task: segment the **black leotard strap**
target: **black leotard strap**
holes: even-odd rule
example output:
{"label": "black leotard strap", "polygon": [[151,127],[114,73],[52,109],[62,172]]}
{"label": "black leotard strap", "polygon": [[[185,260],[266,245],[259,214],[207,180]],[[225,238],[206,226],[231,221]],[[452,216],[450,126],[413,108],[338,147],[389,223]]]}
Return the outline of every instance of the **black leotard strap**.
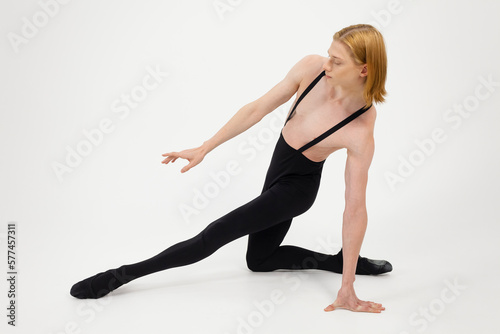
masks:
{"label": "black leotard strap", "polygon": [[368,107],[366,105],[347,117],[342,121],[337,124],[330,129],[326,131],[321,135],[317,137],[308,143],[301,147],[298,151],[301,152],[313,146],[314,145],[327,137],[347,124],[359,116],[366,111],[371,107],[371,103]]}
{"label": "black leotard strap", "polygon": [[297,101],[285,122],[285,125],[291,117],[295,110],[297,106],[301,101],[322,77],[323,76],[325,75],[325,71],[323,70],[309,85],[300,96]]}

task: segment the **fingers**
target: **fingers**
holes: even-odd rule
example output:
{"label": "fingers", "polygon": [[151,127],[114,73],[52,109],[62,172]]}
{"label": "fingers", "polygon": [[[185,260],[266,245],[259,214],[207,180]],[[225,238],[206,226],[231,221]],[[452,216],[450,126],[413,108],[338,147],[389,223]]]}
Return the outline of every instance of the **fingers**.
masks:
{"label": "fingers", "polygon": [[382,307],[382,304],[373,302],[371,301],[365,301],[359,300],[359,303],[366,306],[374,307],[378,307],[378,308]]}
{"label": "fingers", "polygon": [[180,152],[170,152],[162,154],[162,156],[166,157],[162,162],[163,164],[167,164],[170,162],[175,162],[179,158],[188,160],[189,164],[185,166],[181,169],[181,173],[184,173],[201,162],[205,154],[197,149],[190,149],[188,150],[184,150]]}
{"label": "fingers", "polygon": [[181,155],[177,152],[168,152],[170,153],[165,153],[161,155],[165,157],[166,157],[161,163],[167,164],[170,162],[175,162],[180,156]]}
{"label": "fingers", "polygon": [[380,312],[386,309],[384,308],[386,307],[382,307],[382,305],[377,303],[371,302],[364,302],[364,304],[359,304],[356,311],[359,312],[382,313]]}
{"label": "fingers", "polygon": [[339,304],[337,301],[332,304],[328,305],[324,310],[325,312],[329,312],[338,309],[346,309],[355,312],[381,313],[381,311],[385,310],[385,307],[384,307],[380,304],[372,302],[364,302],[360,301],[360,303],[356,303],[355,305],[349,305]]}
{"label": "fingers", "polygon": [[199,163],[194,161],[196,160],[190,160],[189,164],[185,166],[182,168],[181,173],[187,172],[189,170],[193,167],[197,165]]}
{"label": "fingers", "polygon": [[167,161],[171,161],[171,160],[176,157],[174,157],[174,153],[170,152],[169,153],[165,153],[161,155],[164,157],[167,157],[161,162],[163,163],[167,162],[168,163]]}

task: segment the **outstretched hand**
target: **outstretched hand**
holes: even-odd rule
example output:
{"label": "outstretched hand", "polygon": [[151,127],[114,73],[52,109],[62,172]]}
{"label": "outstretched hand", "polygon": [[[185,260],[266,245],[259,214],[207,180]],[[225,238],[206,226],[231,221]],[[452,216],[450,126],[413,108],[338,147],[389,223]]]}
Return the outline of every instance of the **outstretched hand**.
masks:
{"label": "outstretched hand", "polygon": [[333,304],[331,304],[323,310],[327,312],[332,311],[336,309],[341,308],[356,312],[361,312],[382,313],[380,312],[386,309],[381,304],[368,301],[363,301],[357,298],[353,288],[341,288],[338,293],[337,298]]}
{"label": "outstretched hand", "polygon": [[187,171],[201,162],[204,158],[205,154],[200,147],[191,149],[187,149],[179,152],[170,152],[162,154],[163,157],[167,157],[161,163],[167,164],[170,162],[175,162],[179,158],[185,159],[189,161],[189,164],[185,166],[181,169],[181,174]]}

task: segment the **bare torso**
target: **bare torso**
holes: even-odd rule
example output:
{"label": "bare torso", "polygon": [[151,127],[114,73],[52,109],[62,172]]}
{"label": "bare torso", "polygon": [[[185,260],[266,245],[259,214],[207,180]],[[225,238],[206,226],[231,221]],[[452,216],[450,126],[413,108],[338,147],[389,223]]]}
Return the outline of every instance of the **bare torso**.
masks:
{"label": "bare torso", "polygon": [[[330,98],[331,87],[323,76],[297,106],[293,116],[286,124],[282,131],[285,141],[293,148],[298,149],[335,125],[365,105],[358,105],[349,110],[336,103],[332,102]],[[360,149],[367,139],[373,136],[373,131],[376,115],[375,106],[372,107],[347,125],[301,153],[312,161],[323,161],[332,153],[343,148],[354,150]],[[296,98],[291,107],[290,112],[300,95],[322,70],[322,65],[327,58],[317,55],[317,61],[311,62],[311,69],[307,71],[308,75],[304,77],[297,92]]]}

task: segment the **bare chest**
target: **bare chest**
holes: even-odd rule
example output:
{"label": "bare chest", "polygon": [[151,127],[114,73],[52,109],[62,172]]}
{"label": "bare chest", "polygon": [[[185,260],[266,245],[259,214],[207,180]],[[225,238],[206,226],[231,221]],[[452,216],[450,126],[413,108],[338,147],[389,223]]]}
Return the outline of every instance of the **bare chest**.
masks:
{"label": "bare chest", "polygon": [[[343,110],[327,102],[324,97],[317,93],[315,94],[311,91],[300,103],[295,110],[292,116],[288,121],[282,131],[283,136],[288,145],[298,150],[336,125],[345,119],[348,114]],[[312,161],[323,161],[331,154],[339,149],[348,147],[351,138],[356,126],[352,123],[349,127],[351,132],[348,133],[341,128],[302,152],[302,154]]]}

